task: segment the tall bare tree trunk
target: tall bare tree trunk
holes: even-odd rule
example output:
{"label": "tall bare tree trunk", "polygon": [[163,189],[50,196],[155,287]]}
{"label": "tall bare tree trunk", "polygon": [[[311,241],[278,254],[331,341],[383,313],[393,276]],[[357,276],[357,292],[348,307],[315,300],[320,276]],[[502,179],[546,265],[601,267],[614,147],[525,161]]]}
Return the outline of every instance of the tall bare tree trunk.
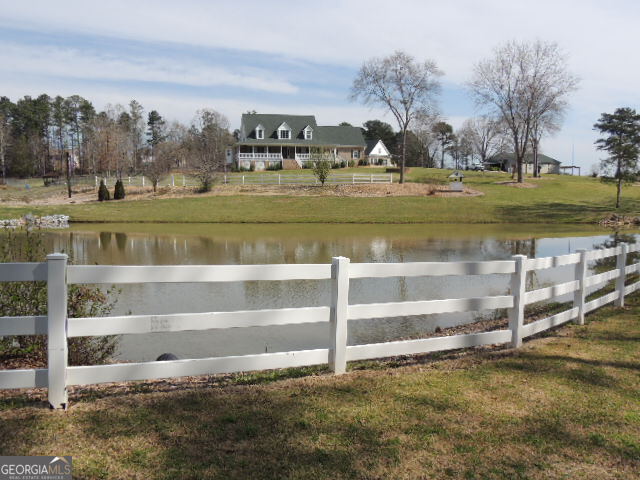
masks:
{"label": "tall bare tree trunk", "polygon": [[72,198],[71,177],[71,173],[70,156],[69,152],[65,152],[66,174],[68,196],[68,198]]}
{"label": "tall bare tree trunk", "polygon": [[538,166],[538,140],[533,138],[532,143],[533,167],[533,175],[536,179],[537,178],[539,177]]}
{"label": "tall bare tree trunk", "polygon": [[622,182],[623,180],[621,175],[620,174],[618,180],[617,185],[616,204],[615,209],[619,208],[620,204],[621,193],[622,187]]}
{"label": "tall bare tree trunk", "polygon": [[406,141],[407,131],[406,126],[403,130],[403,139],[402,148],[401,161],[400,176],[399,183],[402,184],[404,183],[405,164],[406,154]]}

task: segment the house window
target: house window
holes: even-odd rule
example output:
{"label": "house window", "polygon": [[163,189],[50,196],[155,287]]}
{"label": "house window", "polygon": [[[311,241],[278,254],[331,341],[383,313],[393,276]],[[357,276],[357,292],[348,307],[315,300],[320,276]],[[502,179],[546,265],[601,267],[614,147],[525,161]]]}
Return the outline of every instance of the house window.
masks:
{"label": "house window", "polygon": [[282,129],[280,130],[279,131],[279,138],[282,139],[290,139],[290,131],[288,130]]}
{"label": "house window", "polygon": [[352,158],[355,159],[360,159],[360,150],[355,149],[353,150],[352,151]]}
{"label": "house window", "polygon": [[305,139],[307,140],[311,140],[312,138],[312,131],[310,130],[305,130]]}
{"label": "house window", "polygon": [[264,139],[264,130],[262,129],[257,129],[256,132],[256,138],[259,139]]}

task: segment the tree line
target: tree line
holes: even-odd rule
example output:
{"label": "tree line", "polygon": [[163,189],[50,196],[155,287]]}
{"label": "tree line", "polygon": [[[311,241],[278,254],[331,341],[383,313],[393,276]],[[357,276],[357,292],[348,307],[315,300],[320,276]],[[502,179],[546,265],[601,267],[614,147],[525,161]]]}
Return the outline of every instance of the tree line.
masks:
{"label": "tree line", "polygon": [[[430,168],[444,168],[448,166],[457,169],[467,169],[476,164],[485,162],[496,154],[511,152],[510,139],[506,127],[491,116],[483,115],[467,119],[460,128],[455,129],[441,115],[430,115],[418,116],[407,131],[404,146],[406,166],[416,166]],[[402,155],[404,133],[395,132],[392,125],[376,119],[364,122],[362,129],[366,141],[382,140],[389,151],[396,159],[400,159]]]}
{"label": "tree line", "polygon": [[25,96],[14,103],[7,97],[0,97],[0,168],[3,182],[10,176],[21,177],[55,175],[69,177],[76,174],[109,175],[121,176],[142,173],[148,176],[155,187],[160,177],[173,167],[190,168],[200,179],[204,189],[210,188],[214,172],[224,164],[225,148],[232,140],[229,130],[229,122],[222,114],[210,109],[198,110],[189,126],[176,121],[168,122],[155,109],[146,113],[142,105],[134,99],[127,105],[107,105],[104,110],[98,112],[90,101],[78,95],[52,97],[44,94],[37,97]]}
{"label": "tree line", "polygon": [[[537,154],[542,137],[559,129],[568,105],[567,98],[578,87],[578,79],[567,70],[567,59],[557,44],[542,41],[528,42],[511,41],[497,47],[490,56],[478,62],[473,69],[473,74],[467,85],[468,91],[485,114],[481,121],[487,126],[491,124],[504,133],[502,137],[515,157],[517,180],[522,183],[525,154],[532,151],[534,176],[538,174]],[[438,113],[437,98],[441,88],[439,79],[443,74],[433,60],[418,61],[404,52],[398,51],[389,56],[365,61],[353,81],[350,98],[368,105],[377,105],[386,108],[396,120],[401,137],[400,158],[401,173],[400,182],[404,180],[404,168],[408,161],[411,138],[417,132],[429,132],[421,126],[437,125],[435,144],[440,143],[442,167],[447,147],[457,162],[472,155],[473,135],[454,135],[452,129],[437,120]],[[423,153],[424,157],[433,160],[433,156]],[[466,126],[475,131],[473,123]]]}

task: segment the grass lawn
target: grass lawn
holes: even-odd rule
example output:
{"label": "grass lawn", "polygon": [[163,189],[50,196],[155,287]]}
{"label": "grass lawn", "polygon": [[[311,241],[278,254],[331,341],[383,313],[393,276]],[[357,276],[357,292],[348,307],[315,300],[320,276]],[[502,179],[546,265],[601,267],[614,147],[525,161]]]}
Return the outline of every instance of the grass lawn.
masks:
{"label": "grass lawn", "polygon": [[570,325],[527,343],[519,350],[477,350],[466,353],[350,365],[351,372],[337,378],[312,369],[241,375],[176,388],[136,383],[133,391],[95,390],[71,395],[72,407],[68,412],[49,412],[37,401],[28,401],[18,395],[0,400],[0,455],[73,455],[75,478],[305,478],[324,479],[346,478],[591,479],[640,479],[640,295],[634,295],[625,309],[605,308],[587,317],[587,326]]}
{"label": "grass lawn", "polygon": [[[518,188],[498,183],[510,180],[508,174],[494,173],[465,172],[467,186],[483,192],[484,196],[457,198],[437,198],[429,196],[386,197],[276,196],[239,195],[231,196],[193,196],[185,198],[157,198],[146,200],[64,205],[39,206],[29,205],[11,206],[0,204],[0,218],[18,217],[27,213],[41,214],[62,213],[70,215],[74,222],[156,222],[253,223],[580,223],[594,223],[614,211],[615,187],[590,177],[546,175],[541,179],[527,179],[535,188]],[[637,215],[640,210],[640,187],[630,186],[624,189],[621,209],[618,213]],[[408,175],[409,181],[417,182],[446,181],[447,170],[413,168]],[[382,169],[344,169],[344,172],[375,172]],[[10,193],[0,191],[0,199],[7,197]],[[276,174],[279,172],[267,172],[262,174]]]}

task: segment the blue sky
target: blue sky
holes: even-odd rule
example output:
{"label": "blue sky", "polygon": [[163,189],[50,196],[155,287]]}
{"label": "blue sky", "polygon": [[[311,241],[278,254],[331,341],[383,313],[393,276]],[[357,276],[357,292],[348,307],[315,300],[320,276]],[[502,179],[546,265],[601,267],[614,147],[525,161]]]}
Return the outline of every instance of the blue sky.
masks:
{"label": "blue sky", "polygon": [[110,103],[127,103],[134,97],[148,110],[157,109],[166,118],[189,122],[199,108],[213,108],[225,114],[236,128],[242,112],[315,114],[319,124],[335,124],[345,120],[357,126],[372,117],[394,123],[385,112],[349,102],[347,98],[353,78],[364,60],[402,49],[419,59],[433,59],[444,72],[440,109],[444,117],[457,128],[468,117],[478,113],[464,88],[475,62],[490,55],[495,46],[511,39],[556,41],[569,57],[569,69],[581,78],[580,90],[570,97],[570,109],[561,132],[543,141],[543,151],[569,165],[575,146],[575,162],[586,172],[602,155],[592,147],[597,134],[591,129],[600,114],[620,106],[640,107],[640,89],[636,88],[640,70],[635,33],[640,16],[640,2],[616,0],[608,2],[540,0],[534,3],[517,0],[452,1],[445,5],[430,1],[329,1],[309,3],[273,0],[269,2],[141,1],[86,2],[73,0],[20,2],[0,0],[0,93],[15,100],[24,95],[79,94],[93,101],[98,109]]}

